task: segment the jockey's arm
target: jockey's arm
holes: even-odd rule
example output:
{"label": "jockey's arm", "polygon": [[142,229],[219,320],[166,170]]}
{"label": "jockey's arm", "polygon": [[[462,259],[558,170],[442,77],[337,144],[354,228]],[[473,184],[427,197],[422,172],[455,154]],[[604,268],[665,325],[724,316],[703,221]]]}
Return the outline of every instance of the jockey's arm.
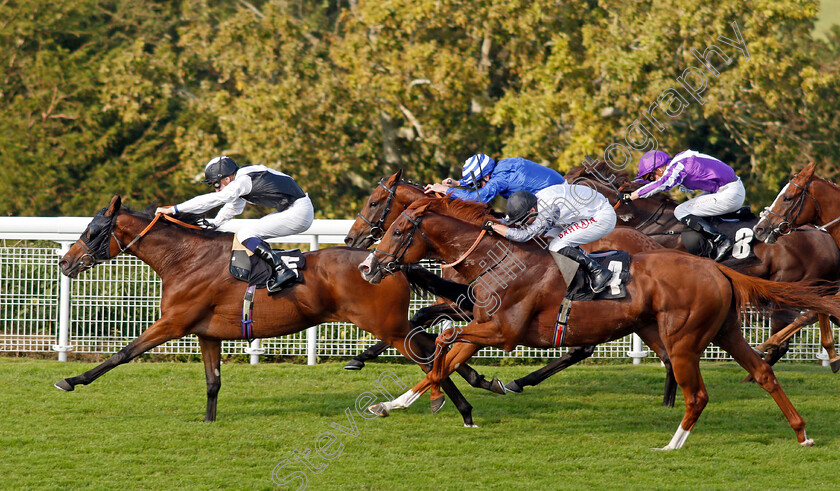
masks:
{"label": "jockey's arm", "polygon": [[465,189],[451,188],[445,193],[452,199],[461,199],[467,201],[471,201],[483,203],[487,203],[491,201],[502,191],[507,187],[507,183],[493,176],[483,187],[480,187],[477,192],[473,189]]}

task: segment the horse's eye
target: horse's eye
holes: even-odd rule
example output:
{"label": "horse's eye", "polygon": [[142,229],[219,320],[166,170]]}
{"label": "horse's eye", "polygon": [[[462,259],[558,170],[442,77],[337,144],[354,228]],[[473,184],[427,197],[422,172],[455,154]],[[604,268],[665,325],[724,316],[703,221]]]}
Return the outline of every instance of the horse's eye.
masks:
{"label": "horse's eye", "polygon": [[394,233],[395,236],[401,236],[402,234],[403,233],[399,230],[395,230]]}
{"label": "horse's eye", "polygon": [[376,201],[372,202],[371,202],[369,206],[372,208],[377,206],[378,204],[378,202],[374,202]]}
{"label": "horse's eye", "polygon": [[793,198],[788,196],[784,196],[783,199],[783,201],[787,202],[792,201]]}

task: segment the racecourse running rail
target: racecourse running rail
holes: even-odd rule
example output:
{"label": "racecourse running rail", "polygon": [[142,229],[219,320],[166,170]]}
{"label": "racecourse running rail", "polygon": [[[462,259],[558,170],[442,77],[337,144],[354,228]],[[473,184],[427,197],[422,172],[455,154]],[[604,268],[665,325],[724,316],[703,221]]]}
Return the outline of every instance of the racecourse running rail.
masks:
{"label": "racecourse running rail", "polygon": [[[66,360],[66,352],[112,354],[135,338],[159,317],[160,280],[150,268],[135,257],[125,254],[81,274],[73,281],[59,273],[58,260],[91,222],[89,217],[0,217],[0,352],[57,352],[59,360]],[[352,324],[335,322],[320,325],[292,336],[256,340],[250,345],[244,341],[223,342],[223,354],[250,354],[252,363],[257,363],[259,355],[306,356],[309,364],[315,364],[318,356],[353,356],[376,340]],[[273,241],[312,250],[324,245],[342,244],[353,220],[316,220],[305,233]],[[783,360],[827,361],[816,326],[809,326],[792,339],[791,349]],[[631,358],[637,363],[649,355],[634,335],[598,346],[594,358]],[[743,328],[745,336],[752,345],[758,345],[769,336],[769,321],[758,312],[750,311],[745,317]],[[497,349],[484,349],[476,356],[499,358],[557,358],[565,349],[542,350],[527,348],[518,348],[509,354]],[[159,354],[199,354],[199,345],[193,335],[161,345],[150,352]],[[411,314],[434,301],[431,296],[414,296],[411,301]],[[727,359],[725,353],[712,346],[704,354],[704,359]],[[222,228],[234,232],[249,220],[232,220]],[[427,268],[439,271],[438,264],[426,263]],[[385,356],[398,356],[396,350],[390,349]],[[840,333],[835,326],[835,337],[840,339]]]}

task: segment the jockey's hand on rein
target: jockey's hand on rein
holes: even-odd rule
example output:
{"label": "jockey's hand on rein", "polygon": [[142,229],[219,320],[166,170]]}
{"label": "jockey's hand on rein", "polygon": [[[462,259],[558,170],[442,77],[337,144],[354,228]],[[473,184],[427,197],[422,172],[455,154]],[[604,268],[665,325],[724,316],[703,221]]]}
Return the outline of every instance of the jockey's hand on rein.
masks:
{"label": "jockey's hand on rein", "polygon": [[490,220],[486,220],[482,225],[482,229],[483,229],[491,233],[493,233],[493,226],[496,223]]}
{"label": "jockey's hand on rein", "polygon": [[629,193],[620,193],[619,196],[619,201],[623,204],[630,204],[632,200],[631,198],[631,194]]}

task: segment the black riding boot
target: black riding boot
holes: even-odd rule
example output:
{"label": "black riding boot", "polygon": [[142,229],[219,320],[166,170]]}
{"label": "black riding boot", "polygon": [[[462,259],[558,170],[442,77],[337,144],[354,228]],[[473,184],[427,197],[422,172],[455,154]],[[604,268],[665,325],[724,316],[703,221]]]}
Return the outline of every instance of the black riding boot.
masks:
{"label": "black riding boot", "polygon": [[705,218],[699,217],[692,215],[688,215],[679,220],[687,226],[687,227],[700,233],[709,239],[712,243],[714,247],[714,260],[718,262],[722,261],[732,249],[734,245],[732,241],[709,223]]}
{"label": "black riding boot", "polygon": [[591,287],[594,292],[598,293],[604,290],[608,286],[613,274],[609,269],[604,268],[596,261],[584,253],[580,248],[567,246],[559,250],[558,252],[574,260],[580,264],[588,275]]}
{"label": "black riding boot", "polygon": [[268,263],[274,271],[274,276],[268,280],[266,287],[269,294],[277,293],[286,282],[296,278],[296,274],[287,267],[286,264],[273,253],[271,248],[264,241],[255,248],[254,253],[260,258]]}

